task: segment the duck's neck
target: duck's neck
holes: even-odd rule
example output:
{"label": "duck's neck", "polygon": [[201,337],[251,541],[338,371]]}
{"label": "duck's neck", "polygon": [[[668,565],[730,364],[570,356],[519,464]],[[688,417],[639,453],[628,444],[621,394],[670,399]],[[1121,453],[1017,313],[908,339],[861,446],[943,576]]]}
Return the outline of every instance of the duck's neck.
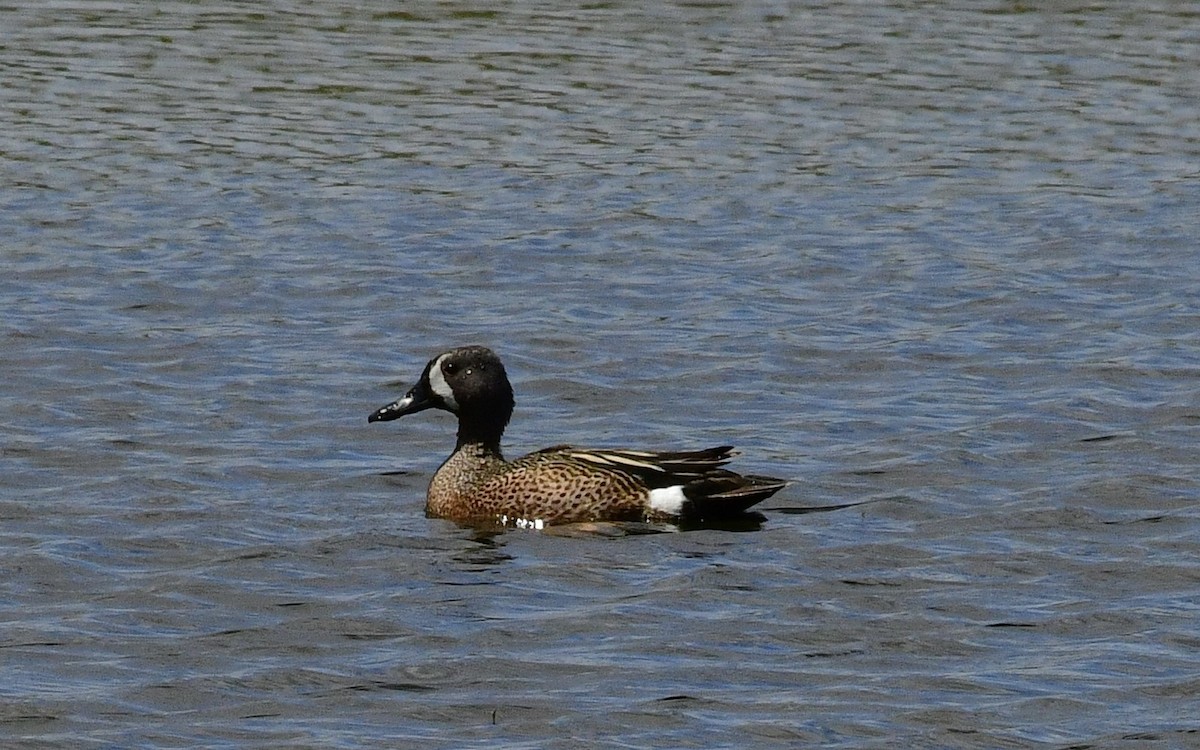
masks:
{"label": "duck's neck", "polygon": [[447,462],[452,463],[469,474],[468,484],[476,481],[479,477],[475,475],[475,470],[481,470],[485,476],[498,467],[508,465],[498,446],[483,443],[471,442],[464,443],[460,441]]}
{"label": "duck's neck", "polygon": [[466,451],[482,455],[493,455],[497,457],[501,457],[500,444],[505,424],[493,422],[464,421],[460,419],[455,452]]}

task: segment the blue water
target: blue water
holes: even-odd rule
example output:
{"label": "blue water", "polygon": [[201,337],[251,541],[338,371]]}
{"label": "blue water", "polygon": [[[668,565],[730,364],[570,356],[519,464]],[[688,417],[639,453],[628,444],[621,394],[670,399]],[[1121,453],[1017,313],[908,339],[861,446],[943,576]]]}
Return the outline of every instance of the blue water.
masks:
{"label": "blue water", "polygon": [[[1200,27],[1186,4],[894,5],[768,3],[561,7],[549,3],[230,7],[190,3],[56,3],[0,12],[0,186],[4,384],[0,397],[0,743],[6,747],[924,747],[1184,747],[1195,744],[1200,546],[1196,444],[1200,421],[1200,262],[1196,250]],[[408,387],[431,355],[460,343],[487,343],[503,355],[518,397],[505,448],[511,456],[556,443],[655,448],[737,444],[737,469],[792,479],[757,529],[644,534],[609,528],[489,535],[423,516],[424,485],[452,446],[453,421],[442,413],[368,426],[366,414]]]}

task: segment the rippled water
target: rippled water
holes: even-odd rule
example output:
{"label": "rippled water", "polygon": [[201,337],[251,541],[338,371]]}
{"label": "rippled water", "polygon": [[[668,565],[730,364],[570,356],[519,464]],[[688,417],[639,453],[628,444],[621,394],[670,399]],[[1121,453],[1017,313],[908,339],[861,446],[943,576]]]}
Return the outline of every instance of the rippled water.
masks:
{"label": "rippled water", "polygon": [[[1200,486],[1195,449],[1200,428],[1200,261],[1195,240],[1200,203],[1200,19],[1191,3],[598,3],[223,4],[115,2],[30,3],[0,10],[0,184],[4,384],[0,405],[0,738],[4,747],[1184,747],[1200,744]],[[762,528],[631,535],[618,529],[485,534],[422,516],[424,484],[453,444],[451,419],[436,413],[369,427],[365,416],[414,379],[432,353],[462,342],[490,343],[504,355],[519,397],[508,452],[562,443],[661,448],[737,443],[740,469],[792,478],[795,485],[766,503]]]}

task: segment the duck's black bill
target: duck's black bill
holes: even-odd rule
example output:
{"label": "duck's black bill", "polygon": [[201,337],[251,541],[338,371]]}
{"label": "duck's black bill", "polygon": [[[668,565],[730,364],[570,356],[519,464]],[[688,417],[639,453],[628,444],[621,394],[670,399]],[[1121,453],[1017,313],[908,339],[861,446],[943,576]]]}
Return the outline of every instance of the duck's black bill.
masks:
{"label": "duck's black bill", "polygon": [[406,415],[425,410],[435,405],[423,388],[416,387],[409,391],[404,397],[377,410],[369,415],[368,422],[390,421]]}

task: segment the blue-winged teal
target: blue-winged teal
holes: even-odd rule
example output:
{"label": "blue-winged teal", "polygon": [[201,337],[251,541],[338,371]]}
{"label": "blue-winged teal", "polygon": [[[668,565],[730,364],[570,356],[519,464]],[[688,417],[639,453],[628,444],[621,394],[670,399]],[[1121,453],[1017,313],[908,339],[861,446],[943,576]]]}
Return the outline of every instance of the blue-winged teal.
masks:
{"label": "blue-winged teal", "polygon": [[428,362],[418,382],[404,397],[370,414],[369,422],[386,421],[434,407],[456,414],[459,423],[456,449],[433,476],[428,489],[426,514],[460,521],[540,528],[545,525],[587,521],[704,520],[734,517],[783,488],[787,482],[763,476],[743,476],[721,468],[735,453],[730,445],[695,451],[667,452],[580,449],[567,446],[545,448],[508,463],[501,454],[500,440],[514,408],[513,392],[502,363],[490,349],[474,346],[452,349]]}

